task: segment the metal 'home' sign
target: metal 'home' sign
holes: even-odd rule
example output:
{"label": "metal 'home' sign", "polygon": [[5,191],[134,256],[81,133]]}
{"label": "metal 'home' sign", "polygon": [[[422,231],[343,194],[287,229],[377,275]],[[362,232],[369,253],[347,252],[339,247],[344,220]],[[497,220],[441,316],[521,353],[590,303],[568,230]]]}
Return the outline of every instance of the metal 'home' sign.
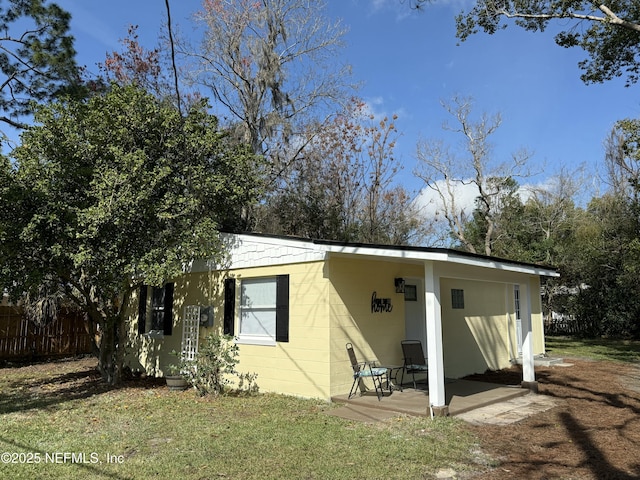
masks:
{"label": "metal 'home' sign", "polygon": [[373,291],[371,299],[371,313],[378,313],[391,312],[393,308],[390,298],[377,298],[377,291]]}

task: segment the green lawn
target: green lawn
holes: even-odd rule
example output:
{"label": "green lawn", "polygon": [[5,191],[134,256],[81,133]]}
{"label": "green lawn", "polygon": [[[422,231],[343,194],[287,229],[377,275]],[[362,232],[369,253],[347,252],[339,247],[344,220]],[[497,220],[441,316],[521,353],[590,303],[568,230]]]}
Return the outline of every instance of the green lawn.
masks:
{"label": "green lawn", "polygon": [[589,358],[595,360],[608,360],[624,362],[640,362],[640,341],[634,340],[598,339],[574,339],[566,337],[546,337],[546,349],[548,354],[554,356],[560,356],[584,358]]}
{"label": "green lawn", "polygon": [[424,418],[401,417],[375,425],[354,423],[324,414],[333,407],[323,402],[273,395],[242,397],[198,398],[192,391],[168,392],[164,386],[138,386],[112,390],[105,390],[85,362],[79,372],[73,370],[74,362],[60,362],[34,368],[0,368],[0,452],[14,452],[16,462],[30,461],[39,463],[0,463],[0,478],[25,479],[77,479],[94,478],[117,479],[342,479],[347,478],[414,479],[432,475],[441,468],[478,469],[475,442],[463,423],[451,418],[434,421]]}
{"label": "green lawn", "polygon": [[[326,414],[333,406],[321,401],[266,394],[248,397],[199,398],[192,391],[168,392],[164,386],[145,383],[129,384],[120,389],[107,389],[95,375],[92,360],[51,363],[21,368],[0,368],[0,452],[14,453],[0,463],[0,478],[23,479],[75,479],[98,478],[121,480],[130,479],[337,479],[350,478],[401,479],[430,478],[441,468],[453,468],[459,472],[477,470],[487,459],[478,455],[476,441],[465,424],[453,418],[432,420],[402,416],[379,424],[352,423]],[[551,355],[631,362],[640,362],[640,341],[584,340],[550,337],[547,341],[547,350]]]}

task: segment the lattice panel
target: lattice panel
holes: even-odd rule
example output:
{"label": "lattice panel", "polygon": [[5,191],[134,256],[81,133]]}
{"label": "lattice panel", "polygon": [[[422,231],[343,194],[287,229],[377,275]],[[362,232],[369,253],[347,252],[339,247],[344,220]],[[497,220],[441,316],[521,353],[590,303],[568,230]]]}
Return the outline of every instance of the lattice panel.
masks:
{"label": "lattice panel", "polygon": [[185,360],[194,360],[198,350],[200,311],[200,306],[186,306],[184,316],[181,349],[182,358]]}

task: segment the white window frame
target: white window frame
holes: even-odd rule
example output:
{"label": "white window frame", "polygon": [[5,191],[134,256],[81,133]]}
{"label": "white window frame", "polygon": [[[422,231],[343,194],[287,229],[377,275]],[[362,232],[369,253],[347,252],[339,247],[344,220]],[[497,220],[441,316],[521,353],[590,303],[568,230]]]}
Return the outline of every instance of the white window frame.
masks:
{"label": "white window frame", "polygon": [[521,302],[520,285],[515,283],[513,287],[514,299],[514,312],[516,327],[516,340],[517,352],[518,356],[522,356],[523,338],[522,326],[521,307]]}
{"label": "white window frame", "polygon": [[[276,312],[277,306],[277,277],[257,277],[255,278],[242,279],[240,283],[240,306],[239,333],[237,337],[237,343],[244,344],[272,346],[276,346],[276,330],[277,316]],[[253,312],[272,313],[273,319],[273,331],[265,334],[249,333],[243,333],[244,316]],[[273,284],[273,301],[268,303],[257,305],[247,305],[247,299],[245,296],[245,286],[250,285],[257,285],[260,284]]]}

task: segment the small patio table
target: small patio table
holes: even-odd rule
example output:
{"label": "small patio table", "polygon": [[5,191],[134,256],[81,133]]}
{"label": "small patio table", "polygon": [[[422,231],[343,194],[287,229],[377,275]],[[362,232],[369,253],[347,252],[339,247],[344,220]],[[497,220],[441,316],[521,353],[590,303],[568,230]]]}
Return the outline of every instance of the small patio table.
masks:
{"label": "small patio table", "polygon": [[390,393],[394,390],[403,391],[402,386],[398,384],[397,375],[405,367],[402,365],[382,365],[381,368],[387,368],[387,385]]}

